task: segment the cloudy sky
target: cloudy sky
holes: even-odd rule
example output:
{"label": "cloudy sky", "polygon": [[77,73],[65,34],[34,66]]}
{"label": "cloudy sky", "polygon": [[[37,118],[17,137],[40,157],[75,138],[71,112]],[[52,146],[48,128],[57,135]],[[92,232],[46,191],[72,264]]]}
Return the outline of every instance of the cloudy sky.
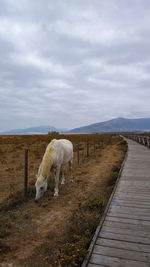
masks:
{"label": "cloudy sky", "polygon": [[61,128],[72,128],[103,121],[118,117],[135,118],[150,117],[150,0],[50,0],[1,0],[0,9],[0,122],[0,131],[42,125],[51,125]]}

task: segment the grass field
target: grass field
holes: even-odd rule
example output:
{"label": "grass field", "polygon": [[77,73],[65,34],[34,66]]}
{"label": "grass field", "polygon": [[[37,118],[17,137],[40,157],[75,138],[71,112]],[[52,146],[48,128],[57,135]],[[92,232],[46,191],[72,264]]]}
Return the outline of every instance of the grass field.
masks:
{"label": "grass field", "polygon": [[29,172],[29,183],[35,182],[35,176],[43,156],[45,150],[48,143],[54,138],[66,138],[73,142],[74,148],[74,160],[73,162],[74,168],[77,164],[77,157],[76,148],[77,144],[80,144],[80,161],[81,163],[86,156],[86,145],[88,140],[90,153],[94,153],[94,142],[96,147],[101,146],[106,142],[107,142],[108,136],[102,135],[62,135],[57,136],[43,135],[19,135],[13,136],[0,136],[0,167],[1,171],[0,186],[0,202],[19,191],[23,190],[24,182],[24,149],[29,148],[29,157],[28,161],[29,167],[28,166]]}
{"label": "grass field", "polygon": [[[101,135],[72,135],[66,137],[73,142],[75,149],[77,143],[81,143],[83,148],[88,138],[91,145],[90,156],[86,158],[86,149],[80,151],[81,155],[81,163],[78,165],[75,157],[73,171],[73,182],[71,183],[68,178],[68,174],[66,169],[66,184],[60,187],[60,195],[57,199],[53,197],[53,192],[54,184],[50,178],[48,190],[38,204],[34,204],[34,196],[35,192],[33,192],[24,200],[21,194],[17,195],[16,190],[9,198],[9,204],[6,200],[1,207],[0,228],[0,261],[4,267],[10,264],[13,266],[61,266],[65,267],[74,266],[80,266],[87,252],[88,246],[104,210],[114,185],[127,148],[126,144],[119,136]],[[3,169],[3,174],[7,175],[13,179],[14,169],[16,172],[16,182],[19,183],[19,176],[22,180],[23,170],[22,160],[23,148],[30,148],[29,163],[29,177],[32,183],[35,174],[43,155],[46,146],[54,136],[2,136],[0,140],[2,153],[4,162],[1,162]],[[95,153],[93,144],[94,140],[97,145]],[[22,188],[20,183],[19,191]],[[76,158],[76,150],[74,155]]]}

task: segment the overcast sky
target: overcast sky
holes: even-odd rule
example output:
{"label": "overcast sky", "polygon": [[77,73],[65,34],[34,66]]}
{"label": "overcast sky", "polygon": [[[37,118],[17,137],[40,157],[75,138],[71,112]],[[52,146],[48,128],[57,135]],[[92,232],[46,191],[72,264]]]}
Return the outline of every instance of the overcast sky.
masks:
{"label": "overcast sky", "polygon": [[61,128],[73,128],[118,117],[135,118],[150,117],[150,0],[50,0],[1,0],[0,11],[0,131],[42,125],[51,125]]}

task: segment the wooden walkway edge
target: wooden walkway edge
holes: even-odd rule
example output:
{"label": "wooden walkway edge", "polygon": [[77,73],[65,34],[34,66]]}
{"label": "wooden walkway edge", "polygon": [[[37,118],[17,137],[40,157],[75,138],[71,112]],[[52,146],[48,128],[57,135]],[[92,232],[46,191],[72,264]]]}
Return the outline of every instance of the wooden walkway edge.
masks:
{"label": "wooden walkway edge", "polygon": [[128,143],[128,151],[115,186],[102,218],[93,238],[89,248],[89,252],[82,265],[82,267],[124,267],[150,267],[150,149],[131,140],[125,139]]}

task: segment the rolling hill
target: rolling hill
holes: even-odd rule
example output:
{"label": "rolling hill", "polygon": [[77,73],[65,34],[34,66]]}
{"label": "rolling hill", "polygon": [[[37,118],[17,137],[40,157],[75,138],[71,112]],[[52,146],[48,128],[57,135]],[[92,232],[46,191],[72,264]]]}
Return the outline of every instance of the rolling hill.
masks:
{"label": "rolling hill", "polygon": [[32,127],[24,129],[16,129],[9,131],[5,132],[1,132],[0,134],[47,134],[49,130],[50,131],[57,131],[63,133],[99,133],[120,132],[144,132],[149,131],[150,133],[150,118],[135,119],[117,118],[115,119],[114,119],[102,122],[96,123],[81,127],[72,129],[70,130],[56,128],[53,126],[44,126]]}
{"label": "rolling hill", "polygon": [[70,133],[91,133],[118,132],[127,132],[150,131],[150,118],[134,119],[133,119],[118,118],[114,119],[98,123],[97,123],[82,127],[73,129],[68,132]]}
{"label": "rolling hill", "polygon": [[35,127],[32,127],[24,129],[16,129],[5,132],[1,132],[0,134],[47,134],[49,130],[50,131],[59,131],[57,132],[61,131],[60,132],[64,131],[64,129],[58,129],[52,126],[39,126]]}

